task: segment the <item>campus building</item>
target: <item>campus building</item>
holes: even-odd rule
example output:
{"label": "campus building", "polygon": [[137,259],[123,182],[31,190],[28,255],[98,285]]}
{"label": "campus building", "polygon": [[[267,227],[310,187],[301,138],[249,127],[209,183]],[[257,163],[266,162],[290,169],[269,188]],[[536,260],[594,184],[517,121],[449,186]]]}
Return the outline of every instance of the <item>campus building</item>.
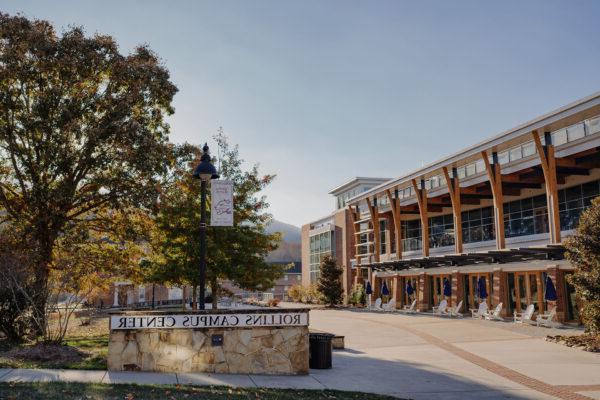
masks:
{"label": "campus building", "polygon": [[[171,306],[191,302],[193,297],[193,290],[191,286],[185,285],[180,287],[176,286],[168,286],[160,284],[136,284],[130,281],[124,280],[113,283],[108,290],[89,299],[90,304],[99,308],[127,308],[155,306]],[[221,287],[238,298],[245,299],[251,297],[262,299],[273,298],[284,301],[288,300],[287,292],[291,286],[301,284],[301,262],[269,262],[270,265],[289,266],[281,278],[275,281],[273,287],[261,292],[255,292],[243,290],[229,281],[220,281]]]}
{"label": "campus building", "polygon": [[[503,317],[522,311],[532,303],[540,314],[555,305],[559,321],[579,321],[578,302],[573,288],[565,278],[573,272],[573,266],[564,259],[563,240],[575,231],[581,213],[600,192],[600,92],[539,117],[410,173],[385,182],[345,200],[348,222],[340,231],[353,244],[346,251],[344,280],[351,276],[354,284],[370,280],[377,298],[384,280],[399,308],[416,298],[418,310],[429,310],[444,298],[453,306],[463,301],[462,312],[476,307],[485,300],[491,308],[503,302]],[[557,300],[549,303],[544,293],[549,280],[556,287]],[[450,282],[451,294],[444,297],[444,281]],[[479,296],[480,281],[485,285],[487,297]],[[304,271],[307,281],[312,273],[312,269]]]}
{"label": "campus building", "polygon": [[344,274],[343,281],[345,292],[351,288],[353,280],[352,272],[351,261],[354,256],[355,239],[352,231],[347,228],[351,225],[350,211],[347,205],[347,200],[388,181],[388,178],[379,178],[357,177],[333,189],[328,193],[334,196],[334,211],[326,216],[302,226],[301,235],[302,246],[301,250],[302,258],[302,284],[306,286],[316,282],[319,277],[319,269],[320,263],[325,256],[330,256],[336,259],[339,265],[344,266]]}

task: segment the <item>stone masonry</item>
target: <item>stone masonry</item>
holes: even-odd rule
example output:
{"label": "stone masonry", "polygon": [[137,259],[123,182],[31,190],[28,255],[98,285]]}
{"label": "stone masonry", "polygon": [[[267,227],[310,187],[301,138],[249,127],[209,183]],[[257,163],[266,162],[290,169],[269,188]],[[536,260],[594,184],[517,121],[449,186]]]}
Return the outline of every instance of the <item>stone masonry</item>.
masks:
{"label": "stone masonry", "polygon": [[[171,372],[210,372],[217,373],[298,375],[309,374],[309,359],[308,326],[295,327],[187,329],[152,329],[130,330],[111,330],[108,354],[108,370],[120,370]],[[223,335],[223,346],[213,346],[211,338],[215,334]]]}

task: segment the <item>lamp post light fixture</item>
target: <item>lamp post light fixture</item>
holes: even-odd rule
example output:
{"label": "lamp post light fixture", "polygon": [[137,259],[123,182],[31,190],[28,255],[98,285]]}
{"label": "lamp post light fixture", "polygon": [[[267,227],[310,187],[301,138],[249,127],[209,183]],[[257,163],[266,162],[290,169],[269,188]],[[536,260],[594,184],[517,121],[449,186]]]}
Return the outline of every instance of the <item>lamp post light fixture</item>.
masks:
{"label": "lamp post light fixture", "polygon": [[200,255],[199,286],[199,295],[200,299],[199,304],[199,309],[204,310],[205,308],[205,293],[206,259],[206,195],[207,185],[210,180],[220,178],[214,165],[212,164],[208,145],[205,143],[203,147],[203,152],[198,165],[193,172],[193,177],[201,180],[201,209],[200,232]]}

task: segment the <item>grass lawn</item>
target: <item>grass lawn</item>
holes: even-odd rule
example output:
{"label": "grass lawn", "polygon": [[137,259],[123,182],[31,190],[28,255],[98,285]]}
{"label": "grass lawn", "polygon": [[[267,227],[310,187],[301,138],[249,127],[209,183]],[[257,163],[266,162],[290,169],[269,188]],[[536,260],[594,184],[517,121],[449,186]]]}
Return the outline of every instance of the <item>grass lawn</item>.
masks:
{"label": "grass lawn", "polygon": [[310,390],[280,389],[254,389],[219,387],[199,387],[176,385],[163,385],[159,386],[149,385],[115,384],[94,384],[54,382],[52,383],[0,383],[0,400],[9,400],[25,399],[34,400],[63,400],[70,399],[93,400],[133,400],[138,399],[151,400],[155,399],[184,400],[198,399],[207,400],[245,399],[282,400],[292,400],[305,399],[309,400],[324,399],[357,399],[387,400],[393,397],[371,394],[328,390],[324,391]]}

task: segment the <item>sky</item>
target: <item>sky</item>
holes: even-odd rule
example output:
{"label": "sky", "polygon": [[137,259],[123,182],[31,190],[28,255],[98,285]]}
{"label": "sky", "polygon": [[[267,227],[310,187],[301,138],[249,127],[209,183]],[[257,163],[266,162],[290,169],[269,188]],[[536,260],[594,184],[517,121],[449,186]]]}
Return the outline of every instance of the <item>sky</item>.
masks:
{"label": "sky", "polygon": [[176,1],[0,0],[0,11],[52,21],[60,32],[72,25],[83,26],[88,33],[112,34],[125,54],[140,44],[148,44],[162,59],[179,91],[174,100],[175,114],[169,119],[172,142],[208,143],[221,125],[232,143],[239,144],[241,154],[248,166],[258,162],[261,172],[278,175],[274,182],[265,192],[274,218],[299,226],[326,215],[334,210],[334,200],[328,191],[356,176],[396,177],[585,96],[600,91],[600,0],[536,1],[400,1],[304,0]]}

